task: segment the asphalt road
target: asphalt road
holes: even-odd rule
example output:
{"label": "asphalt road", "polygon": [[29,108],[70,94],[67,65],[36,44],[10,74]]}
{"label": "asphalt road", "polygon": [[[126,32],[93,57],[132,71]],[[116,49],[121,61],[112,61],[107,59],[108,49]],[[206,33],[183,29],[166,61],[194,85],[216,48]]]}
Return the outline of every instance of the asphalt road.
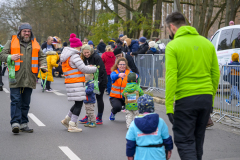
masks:
{"label": "asphalt road", "polygon": [[[3,78],[5,85],[5,91],[0,92],[0,124],[1,128],[0,133],[0,160],[65,160],[69,159],[74,160],[122,160],[126,159],[125,153],[126,145],[125,135],[126,135],[125,113],[118,113],[114,122],[108,120],[111,108],[108,95],[104,95],[105,109],[103,117],[103,125],[100,125],[95,128],[87,128],[80,124],[78,125],[84,130],[80,133],[68,133],[67,130],[60,122],[66,115],[73,103],[67,101],[66,92],[63,78],[55,78],[55,82],[52,83],[52,88],[59,91],[55,93],[42,93],[39,82],[37,85],[37,89],[33,91],[30,108],[31,117],[34,115],[43,124],[35,123],[32,118],[29,118],[29,126],[34,129],[34,133],[20,133],[15,135],[11,132],[10,119],[10,96],[7,92],[9,89],[6,75]],[[234,128],[225,126],[221,124],[215,124],[214,126],[206,131],[206,135],[204,147],[204,153],[203,160],[240,160],[240,131]],[[169,127],[169,131],[172,136],[172,131],[171,126],[165,114],[165,110],[164,106],[156,104],[156,111],[166,122]],[[180,160],[175,146],[171,160]],[[85,114],[84,106],[79,118],[83,118]]]}

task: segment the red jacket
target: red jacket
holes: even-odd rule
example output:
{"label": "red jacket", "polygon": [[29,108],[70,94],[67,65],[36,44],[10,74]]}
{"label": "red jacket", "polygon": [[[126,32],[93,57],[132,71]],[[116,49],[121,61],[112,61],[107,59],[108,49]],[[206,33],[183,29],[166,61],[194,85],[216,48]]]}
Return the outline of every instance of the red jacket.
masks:
{"label": "red jacket", "polygon": [[115,63],[115,56],[113,52],[106,52],[102,54],[102,58],[104,65],[105,63],[105,67],[106,69],[107,75],[110,75],[111,73],[111,68]]}

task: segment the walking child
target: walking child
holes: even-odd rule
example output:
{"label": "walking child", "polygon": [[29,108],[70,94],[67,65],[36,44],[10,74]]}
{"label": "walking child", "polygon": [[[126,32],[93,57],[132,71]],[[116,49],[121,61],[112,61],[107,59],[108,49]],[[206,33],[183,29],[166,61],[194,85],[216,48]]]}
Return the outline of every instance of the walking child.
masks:
{"label": "walking child", "polygon": [[135,117],[134,121],[132,122],[126,135],[127,144],[126,145],[126,154],[129,160],[163,160],[170,159],[173,147],[172,137],[169,135],[168,128],[166,124],[162,118],[160,118],[158,114],[154,112],[154,105],[153,98],[146,94],[142,95],[137,101],[138,105],[139,116]]}
{"label": "walking child", "polygon": [[137,101],[139,97],[140,96],[144,95],[143,91],[142,90],[136,82],[137,77],[136,73],[129,73],[128,77],[127,78],[127,82],[128,82],[122,94],[124,100],[125,97],[126,118],[126,124],[128,129],[130,125],[133,120],[134,120],[135,116],[138,116],[139,112],[138,111]]}
{"label": "walking child", "polygon": [[86,127],[92,127],[90,128],[96,127],[96,120],[94,112],[94,105],[96,101],[95,94],[93,91],[94,91],[94,87],[93,74],[85,74],[86,88],[86,100],[84,100],[85,107],[86,111],[86,115],[88,116],[88,122],[85,124],[83,125]]}

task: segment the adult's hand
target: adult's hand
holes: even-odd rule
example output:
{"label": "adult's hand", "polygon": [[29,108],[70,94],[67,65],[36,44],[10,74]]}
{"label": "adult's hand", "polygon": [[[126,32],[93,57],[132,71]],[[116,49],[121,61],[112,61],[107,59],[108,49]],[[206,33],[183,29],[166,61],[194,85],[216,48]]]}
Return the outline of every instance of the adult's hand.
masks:
{"label": "adult's hand", "polygon": [[128,160],[134,160],[134,157],[128,157]]}
{"label": "adult's hand", "polygon": [[167,159],[168,160],[171,158],[172,151],[167,151],[167,157],[166,155]]}
{"label": "adult's hand", "polygon": [[125,73],[121,73],[120,72],[119,77],[124,79],[126,75]]}
{"label": "adult's hand", "polygon": [[172,113],[168,113],[170,114],[167,114],[170,122],[173,124],[174,122],[173,114]]}
{"label": "adult's hand", "polygon": [[11,55],[11,60],[15,61],[19,59],[20,59],[20,55],[18,54],[15,54]]}

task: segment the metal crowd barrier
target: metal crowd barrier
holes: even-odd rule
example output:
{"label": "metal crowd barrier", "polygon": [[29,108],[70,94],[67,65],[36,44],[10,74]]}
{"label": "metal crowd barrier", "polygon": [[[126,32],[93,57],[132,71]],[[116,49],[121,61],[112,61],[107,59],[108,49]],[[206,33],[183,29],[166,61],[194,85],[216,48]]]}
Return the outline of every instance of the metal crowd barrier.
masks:
{"label": "metal crowd barrier", "polygon": [[158,54],[154,55],[150,54],[140,54],[136,56],[134,56],[135,63],[139,71],[139,75],[141,82],[140,86],[141,85],[143,87],[148,87],[147,92],[155,91],[159,92],[164,91],[165,93],[165,55],[163,54]]}
{"label": "metal crowd barrier", "polygon": [[219,85],[215,98],[214,103],[214,107],[213,116],[217,114],[221,117],[215,122],[219,122],[222,118],[228,117],[235,122],[234,118],[236,119],[240,119],[240,96],[239,92],[240,86],[240,65],[222,65],[220,69],[221,75],[220,73],[220,78]]}

